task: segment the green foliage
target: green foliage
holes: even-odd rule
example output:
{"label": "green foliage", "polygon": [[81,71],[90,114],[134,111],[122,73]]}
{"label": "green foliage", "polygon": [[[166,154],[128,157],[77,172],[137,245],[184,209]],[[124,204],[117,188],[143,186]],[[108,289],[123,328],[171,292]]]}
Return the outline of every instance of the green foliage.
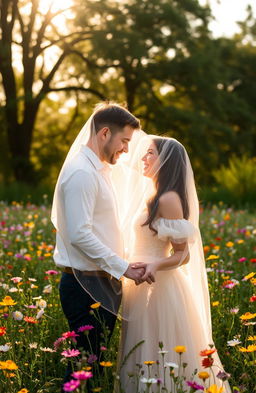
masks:
{"label": "green foliage", "polygon": [[247,156],[242,156],[241,158],[234,156],[229,160],[229,166],[222,166],[217,170],[213,172],[214,176],[222,190],[226,191],[226,194],[234,201],[239,202],[242,204],[248,201],[255,201],[256,189],[256,157],[252,158],[248,158]]}

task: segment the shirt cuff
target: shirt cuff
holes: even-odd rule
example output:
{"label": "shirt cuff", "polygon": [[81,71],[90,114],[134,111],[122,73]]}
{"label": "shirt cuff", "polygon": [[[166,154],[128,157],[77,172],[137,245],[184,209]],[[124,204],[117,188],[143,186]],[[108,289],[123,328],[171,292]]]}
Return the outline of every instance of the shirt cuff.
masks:
{"label": "shirt cuff", "polygon": [[106,271],[118,280],[122,277],[128,268],[129,264],[129,263],[116,255],[105,258],[108,265],[108,269],[106,266],[104,269]]}

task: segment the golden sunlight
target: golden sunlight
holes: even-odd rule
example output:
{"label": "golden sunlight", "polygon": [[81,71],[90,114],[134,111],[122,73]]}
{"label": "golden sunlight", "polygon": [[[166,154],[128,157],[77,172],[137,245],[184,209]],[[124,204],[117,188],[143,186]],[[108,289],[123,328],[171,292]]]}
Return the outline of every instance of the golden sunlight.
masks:
{"label": "golden sunlight", "polygon": [[45,14],[49,9],[51,6],[51,11],[54,12],[56,12],[67,9],[73,5],[73,1],[71,0],[40,0],[40,4],[39,7],[41,12]]}

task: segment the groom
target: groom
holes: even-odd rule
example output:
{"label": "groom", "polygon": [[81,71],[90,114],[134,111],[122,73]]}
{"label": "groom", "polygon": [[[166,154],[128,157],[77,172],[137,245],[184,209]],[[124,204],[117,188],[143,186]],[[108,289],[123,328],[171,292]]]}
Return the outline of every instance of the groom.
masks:
{"label": "groom", "polygon": [[[123,253],[122,237],[119,227],[116,203],[109,173],[109,164],[115,164],[121,154],[128,151],[128,145],[135,130],[140,128],[140,121],[123,107],[112,103],[105,103],[97,106],[91,119],[90,129],[94,129],[85,145],[81,144],[79,152],[63,170],[61,175],[63,180],[60,186],[56,187],[58,223],[56,234],[56,245],[54,253],[54,261],[63,271],[60,284],[60,298],[63,310],[68,322],[70,330],[77,334],[77,348],[81,348],[99,357],[100,353],[100,343],[103,331],[102,326],[90,311],[90,306],[97,301],[102,304],[97,310],[103,323],[108,329],[111,337],[115,324],[117,310],[121,300],[121,284],[120,279],[123,275],[139,284],[144,273],[144,268],[133,267],[121,257]],[[89,331],[90,349],[86,335],[78,330],[84,325],[91,325],[95,328]],[[72,371],[69,364],[64,380],[65,383],[70,380]]]}

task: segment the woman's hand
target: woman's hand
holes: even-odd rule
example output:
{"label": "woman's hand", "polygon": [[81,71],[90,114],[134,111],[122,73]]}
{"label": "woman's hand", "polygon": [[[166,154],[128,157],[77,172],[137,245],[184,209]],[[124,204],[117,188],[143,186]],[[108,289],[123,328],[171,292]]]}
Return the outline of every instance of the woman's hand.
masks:
{"label": "woman's hand", "polygon": [[138,284],[137,285],[142,283],[146,281],[150,284],[153,284],[151,283],[155,282],[155,277],[157,269],[157,263],[154,263],[156,262],[145,264],[147,263],[141,263],[137,262],[132,264],[132,267],[136,268],[143,267],[145,271],[143,276],[138,280],[137,279]]}

